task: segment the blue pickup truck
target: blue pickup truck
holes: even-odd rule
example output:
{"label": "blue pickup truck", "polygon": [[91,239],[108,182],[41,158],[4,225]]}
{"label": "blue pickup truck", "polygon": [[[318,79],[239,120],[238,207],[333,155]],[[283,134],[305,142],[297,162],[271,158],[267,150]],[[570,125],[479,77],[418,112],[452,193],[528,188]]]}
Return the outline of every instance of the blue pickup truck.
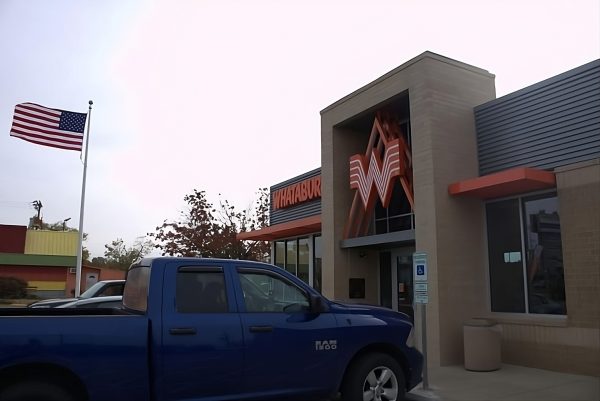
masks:
{"label": "blue pickup truck", "polygon": [[286,271],[264,263],[234,260],[156,257],[141,260],[129,269],[123,296],[123,309],[107,309],[14,308],[0,310],[0,401],[45,400],[223,400],[310,398],[353,400],[399,400],[421,381],[422,356],[412,345],[412,325],[407,315],[380,307],[342,304],[330,301]]}

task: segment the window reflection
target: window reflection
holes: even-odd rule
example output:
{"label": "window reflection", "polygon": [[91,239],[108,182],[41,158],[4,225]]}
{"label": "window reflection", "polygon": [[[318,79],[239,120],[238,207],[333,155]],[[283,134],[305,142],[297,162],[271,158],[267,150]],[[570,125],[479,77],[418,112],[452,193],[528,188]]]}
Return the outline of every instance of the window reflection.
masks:
{"label": "window reflection", "polygon": [[281,268],[285,268],[285,241],[276,241],[275,244],[275,265]]}
{"label": "window reflection", "polygon": [[246,273],[241,269],[240,276],[244,299],[247,312],[285,312],[290,313],[307,311],[309,307],[309,301],[307,296],[298,288],[270,274],[256,273]]}
{"label": "window reflection", "polygon": [[375,208],[375,224],[374,226],[375,234],[381,234],[391,232],[407,230],[414,228],[413,218],[414,214],[400,183],[398,181],[393,188],[391,200],[387,209],[383,207],[381,201],[378,197]]}
{"label": "window reflection", "polygon": [[566,314],[563,260],[562,253],[560,223],[558,211],[558,202],[556,197],[549,198],[527,199],[523,201],[525,233],[525,242],[527,250],[527,276],[529,309],[530,313],[553,314]]}
{"label": "window reflection", "polygon": [[298,241],[298,261],[297,276],[302,280],[307,283],[309,283],[309,245],[308,238],[300,238]]}
{"label": "window reflection", "polygon": [[297,246],[296,241],[286,241],[286,248],[287,249],[286,256],[286,260],[285,269],[296,276],[297,274],[296,268],[297,264],[296,256],[297,258]]}

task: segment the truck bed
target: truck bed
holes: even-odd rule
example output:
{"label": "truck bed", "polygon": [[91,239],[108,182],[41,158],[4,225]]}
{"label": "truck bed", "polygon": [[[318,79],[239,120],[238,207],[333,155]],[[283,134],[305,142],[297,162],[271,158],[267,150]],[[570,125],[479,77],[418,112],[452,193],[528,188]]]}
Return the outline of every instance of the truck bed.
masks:
{"label": "truck bed", "polygon": [[0,376],[17,378],[22,377],[25,372],[39,372],[35,375],[41,378],[54,377],[58,374],[75,377],[88,394],[90,401],[99,400],[121,400],[148,399],[149,381],[148,337],[149,321],[145,315],[132,313],[119,309],[108,309],[6,308],[0,310]]}

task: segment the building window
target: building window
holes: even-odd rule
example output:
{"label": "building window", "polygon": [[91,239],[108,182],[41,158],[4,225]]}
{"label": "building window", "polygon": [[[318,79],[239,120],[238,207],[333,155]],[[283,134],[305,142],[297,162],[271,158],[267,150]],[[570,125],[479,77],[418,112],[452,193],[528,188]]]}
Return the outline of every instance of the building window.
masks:
{"label": "building window", "polygon": [[551,314],[566,314],[566,304],[564,282],[564,273],[562,252],[561,235],[557,198],[556,196],[549,198],[527,198],[522,201],[525,233],[525,243],[527,268],[528,302],[530,313]]}
{"label": "building window", "polygon": [[275,255],[274,259],[275,261],[275,265],[281,268],[285,268],[285,241],[276,241],[275,244]]}
{"label": "building window", "polygon": [[510,261],[518,259],[514,257],[511,260],[510,254],[520,254],[522,249],[520,221],[519,214],[519,199],[511,199],[492,203],[486,205],[488,239],[488,250],[491,298],[491,309],[495,312],[510,312],[525,313],[525,302],[523,272],[523,261]]}
{"label": "building window", "polygon": [[558,200],[555,194],[511,199],[487,203],[486,208],[491,306],[491,311],[498,312],[565,315],[566,310],[560,227],[558,208]]}
{"label": "building window", "polygon": [[297,276],[302,280],[307,283],[309,283],[309,262],[310,258],[309,251],[309,238],[299,238],[298,241],[298,261]]}
{"label": "building window", "polygon": [[414,213],[412,212],[410,204],[403,190],[402,185],[398,182],[394,186],[390,203],[387,209],[383,207],[381,201],[378,197],[375,209],[375,234],[383,234],[391,232],[401,231],[414,229]]}
{"label": "building window", "polygon": [[[274,243],[274,255],[275,265],[286,270],[295,275],[308,284],[319,291],[321,291],[321,245],[320,234],[312,238],[308,237],[276,241]],[[312,263],[312,285],[311,282],[311,257],[313,258]],[[314,249],[311,256],[311,247]]]}
{"label": "building window", "polygon": [[297,240],[287,240],[286,243],[286,258],[285,269],[292,274],[297,275]]}
{"label": "building window", "polygon": [[[379,234],[383,234],[391,232],[410,230],[414,229],[414,214],[400,182],[397,179],[392,192],[391,200],[387,208],[383,207],[381,200],[378,195],[375,210],[374,230],[373,228],[370,233]],[[409,148],[412,149],[410,119],[405,119],[400,124],[400,129]]]}

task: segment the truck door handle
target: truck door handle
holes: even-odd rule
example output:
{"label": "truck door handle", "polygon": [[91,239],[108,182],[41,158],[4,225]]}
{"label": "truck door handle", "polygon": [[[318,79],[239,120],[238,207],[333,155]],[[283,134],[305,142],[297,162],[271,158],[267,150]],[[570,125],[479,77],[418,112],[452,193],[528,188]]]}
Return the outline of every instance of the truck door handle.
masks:
{"label": "truck door handle", "polygon": [[271,332],[273,331],[273,327],[271,326],[250,326],[249,328],[250,332],[260,333],[261,332]]}
{"label": "truck door handle", "polygon": [[195,335],[196,333],[196,329],[194,328],[171,328],[168,332],[172,335]]}

